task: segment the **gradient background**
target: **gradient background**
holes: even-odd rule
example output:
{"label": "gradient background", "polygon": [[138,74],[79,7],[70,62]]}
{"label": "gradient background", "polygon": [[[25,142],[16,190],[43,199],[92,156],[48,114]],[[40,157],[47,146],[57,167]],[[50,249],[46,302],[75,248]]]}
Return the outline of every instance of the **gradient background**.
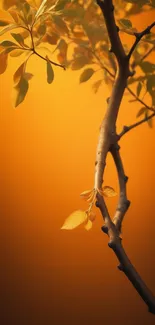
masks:
{"label": "gradient background", "polygon": [[[1,110],[0,121],[0,129],[1,155],[0,159],[1,205],[1,262],[0,273],[3,303],[1,307],[2,325],[57,325],[61,324],[74,325],[110,325],[114,323],[120,325],[154,324],[154,316],[148,313],[145,305],[125,276],[116,269],[118,263],[114,254],[107,246],[107,237],[99,230],[103,223],[100,214],[96,209],[98,217],[91,232],[86,232],[82,227],[72,231],[65,231],[59,230],[66,217],[76,209],[86,208],[86,204],[80,199],[79,195],[82,191],[93,187],[94,175],[94,165],[99,126],[106,108],[106,97],[110,94],[104,85],[95,96],[90,87],[94,79],[83,85],[78,84],[79,72],[63,71],[59,68],[55,69],[55,82],[51,85],[46,84],[45,65],[39,58],[32,59],[29,64],[29,71],[35,74],[27,97],[24,103],[16,110],[12,108],[11,100],[12,76],[20,62],[19,58],[12,58],[9,63],[6,73],[0,77],[1,86],[0,103]],[[123,231],[124,245],[129,256],[139,272],[155,294],[155,264],[154,251],[155,243],[154,206],[155,156],[154,150],[155,128],[151,129],[145,124],[124,137],[121,142],[121,150],[126,173],[129,177],[128,188],[128,196],[132,203],[130,209],[125,217]],[[122,104],[117,128],[121,131],[122,125],[133,123],[140,104],[129,104],[126,96]],[[116,173],[111,157],[108,157],[105,179],[105,184],[118,189]],[[132,19],[136,27],[142,29],[153,20],[153,14],[146,14]],[[110,212],[114,213],[117,197],[107,200]],[[130,37],[126,42],[134,40]]]}

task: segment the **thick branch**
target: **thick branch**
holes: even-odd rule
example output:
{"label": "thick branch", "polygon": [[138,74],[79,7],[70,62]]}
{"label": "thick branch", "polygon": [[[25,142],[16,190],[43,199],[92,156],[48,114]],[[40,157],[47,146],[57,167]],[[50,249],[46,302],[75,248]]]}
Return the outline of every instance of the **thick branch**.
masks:
{"label": "thick branch", "polygon": [[138,33],[134,33],[134,34],[136,38],[136,39],[130,50],[129,54],[128,55],[128,59],[130,59],[130,58],[138,43],[139,43],[143,36],[144,36],[150,33],[151,29],[155,26],[155,22],[154,22],[144,30],[142,32]]}
{"label": "thick branch", "polygon": [[120,65],[122,63],[122,59],[126,58],[126,55],[121,41],[118,33],[119,31],[119,29],[117,25],[116,24],[114,16],[114,7],[112,1],[113,0],[106,1],[108,0],[102,1],[104,0],[97,0],[97,3],[101,9],[104,17],[108,33],[111,44],[111,53],[112,51],[115,55]]}
{"label": "thick branch", "polygon": [[128,132],[133,129],[142,124],[153,118],[155,115],[155,113],[153,113],[149,116],[147,116],[138,122],[135,123],[129,126],[124,126],[123,130],[122,131],[119,135],[119,137],[118,135],[119,139],[123,137],[121,136],[123,136]]}

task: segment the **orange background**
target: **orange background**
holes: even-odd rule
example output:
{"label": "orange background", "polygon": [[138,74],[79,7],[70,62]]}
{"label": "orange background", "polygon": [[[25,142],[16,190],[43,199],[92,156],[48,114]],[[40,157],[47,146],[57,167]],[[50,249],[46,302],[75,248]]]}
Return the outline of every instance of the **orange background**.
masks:
{"label": "orange background", "polygon": [[[113,323],[120,325],[154,324],[154,316],[148,313],[145,305],[124,275],[117,270],[117,261],[115,255],[107,246],[108,238],[101,232],[100,228],[103,224],[100,214],[97,210],[97,219],[91,232],[86,232],[82,227],[72,231],[65,231],[59,230],[66,218],[73,210],[86,208],[86,204],[78,197],[82,191],[93,187],[94,165],[99,126],[106,108],[106,99],[109,93],[104,84],[97,95],[93,94],[91,87],[93,80],[85,84],[78,86],[79,72],[64,71],[55,67],[55,82],[51,85],[46,84],[46,72],[45,63],[38,58],[33,58],[28,65],[29,69],[35,76],[30,83],[30,89],[27,97],[23,104],[16,109],[12,108],[11,101],[12,75],[19,65],[20,59],[12,58],[9,63],[6,73],[0,77],[1,87],[0,101],[1,111],[0,119],[1,163],[0,173],[1,191],[1,242],[2,254],[1,279],[4,289],[3,298],[4,324],[14,325],[57,325],[61,324],[74,325],[109,325]],[[132,203],[124,221],[123,232],[123,242],[129,256],[139,272],[155,294],[155,262],[154,258],[155,236],[154,216],[155,212],[154,198],[155,162],[154,146],[155,136],[155,129],[150,129],[146,124],[124,136],[121,142],[121,150],[126,173],[129,177],[128,188],[128,196]],[[122,125],[133,123],[140,104],[129,103],[126,96],[122,104],[117,128],[121,131]],[[105,179],[105,184],[118,189],[116,173],[111,157],[108,157]],[[131,19],[137,28],[141,29],[147,26],[153,19],[153,14],[147,14]],[[109,211],[114,214],[117,198],[107,200]],[[131,36],[129,42],[133,41]]]}

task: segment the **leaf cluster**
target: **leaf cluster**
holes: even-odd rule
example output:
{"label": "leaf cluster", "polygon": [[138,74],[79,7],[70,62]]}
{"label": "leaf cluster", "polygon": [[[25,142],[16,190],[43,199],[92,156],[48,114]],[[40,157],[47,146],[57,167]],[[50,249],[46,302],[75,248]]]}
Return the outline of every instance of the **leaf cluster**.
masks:
{"label": "leaf cluster", "polygon": [[[114,55],[109,50],[109,42],[104,20],[101,11],[97,5],[95,0],[39,0],[3,0],[3,7],[7,12],[9,16],[9,20],[0,20],[0,36],[4,37],[5,33],[10,32],[13,40],[3,39],[0,45],[0,74],[6,70],[8,62],[8,56],[16,57],[24,54],[26,58],[23,63],[24,69],[18,69],[21,73],[19,82],[14,85],[15,91],[14,105],[17,106],[23,101],[29,88],[29,82],[33,75],[26,72],[27,63],[32,54],[37,55],[46,62],[47,83],[52,83],[54,79],[53,64],[74,70],[81,70],[79,82],[83,83],[93,78],[94,75],[99,76],[98,71],[102,73],[93,84],[93,90],[96,94],[101,85],[107,84],[110,88],[114,82],[117,67]],[[137,96],[139,97],[145,88],[152,98],[152,106],[155,106],[154,91],[154,76],[155,66],[147,61],[143,61],[144,54],[154,46],[155,39],[153,33],[149,33],[140,43],[133,53],[133,64],[136,68],[140,68],[143,75],[137,78],[135,77],[129,79],[129,84],[135,84],[137,88]],[[130,15],[137,14],[143,11],[151,10],[155,7],[154,0],[127,1],[117,0],[115,3],[115,9],[116,17],[120,32],[126,33],[132,36],[137,31],[130,19]],[[57,63],[52,60],[53,55],[57,59]],[[127,52],[130,50],[125,46]],[[19,32],[14,32],[15,28]]]}

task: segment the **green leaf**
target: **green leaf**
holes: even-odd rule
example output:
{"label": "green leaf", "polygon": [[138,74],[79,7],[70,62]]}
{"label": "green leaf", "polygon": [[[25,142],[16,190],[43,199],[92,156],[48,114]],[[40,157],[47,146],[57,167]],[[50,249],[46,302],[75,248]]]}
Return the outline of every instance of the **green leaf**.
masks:
{"label": "green leaf", "polygon": [[22,46],[26,45],[24,44],[24,40],[22,36],[18,33],[19,34],[13,33],[11,33],[12,36],[17,42],[18,43]]}
{"label": "green leaf", "polygon": [[141,68],[143,72],[147,74],[148,73],[153,73],[155,70],[155,64],[152,63],[148,61],[143,61],[145,62],[141,62],[139,65]]}
{"label": "green leaf", "polygon": [[67,26],[66,24],[61,17],[57,16],[52,16],[52,19],[55,25],[56,30],[61,34],[68,34],[69,31]]}
{"label": "green leaf", "polygon": [[47,56],[46,55],[47,61],[47,81],[50,85],[53,81],[54,79],[54,72],[51,64]]}
{"label": "green leaf", "polygon": [[102,79],[97,81],[93,84],[93,86],[92,87],[95,94],[98,92],[99,88],[101,85],[103,81]]}
{"label": "green leaf", "polygon": [[128,19],[120,19],[119,22],[122,26],[129,29],[132,28],[132,22]]}
{"label": "green leaf", "polygon": [[1,41],[0,45],[4,47],[9,47],[14,46],[15,47],[18,45],[10,41],[6,40],[2,42]]}
{"label": "green leaf", "polygon": [[146,107],[142,107],[138,112],[136,116],[137,118],[146,113],[147,109]]}
{"label": "green leaf", "polygon": [[71,69],[73,70],[77,70],[83,68],[86,64],[90,63],[90,62],[89,58],[88,58],[84,56],[80,56],[76,58],[75,58],[73,62],[72,61]]}
{"label": "green leaf", "polygon": [[8,56],[7,52],[6,54],[4,50],[3,52],[0,53],[0,74],[3,74],[5,71],[7,67]]}
{"label": "green leaf", "polygon": [[[148,125],[151,129],[153,126],[153,119],[151,118],[152,119],[148,119],[147,122]],[[149,114],[148,116],[148,111],[145,112],[145,117],[148,118]]]}
{"label": "green leaf", "polygon": [[20,81],[13,89],[13,98],[14,106],[16,107],[23,102],[28,91],[29,87],[28,81],[23,77],[23,79],[22,77]]}
{"label": "green leaf", "polygon": [[147,85],[147,88],[148,92],[153,91],[153,90],[155,87],[155,74],[151,74],[153,75],[148,76],[146,87]]}
{"label": "green leaf", "polygon": [[38,33],[41,35],[45,35],[46,31],[46,25],[44,23],[40,25],[38,29]]}
{"label": "green leaf", "polygon": [[80,78],[80,83],[86,82],[87,81],[91,78],[95,71],[91,68],[87,68],[89,69],[84,70],[81,75]]}
{"label": "green leaf", "polygon": [[27,61],[26,61],[22,63],[16,71],[13,76],[13,80],[15,85],[17,85],[23,77],[25,72],[26,66]]}
{"label": "green leaf", "polygon": [[61,228],[61,229],[70,230],[75,228],[82,224],[88,219],[87,215],[85,211],[78,210],[74,212],[73,212],[65,221],[62,227]]}
{"label": "green leaf", "polygon": [[149,93],[152,99],[152,106],[155,106],[155,74],[151,74],[153,75],[149,75],[147,81],[146,86]]}
{"label": "green leaf", "polygon": [[59,11],[63,10],[67,2],[66,0],[59,0],[59,1],[56,5],[54,9],[55,11]]}
{"label": "green leaf", "polygon": [[137,94],[138,98],[142,89],[142,85],[140,81],[137,86]]}
{"label": "green leaf", "polygon": [[6,26],[10,24],[10,22],[2,20],[0,20],[0,27]]}

